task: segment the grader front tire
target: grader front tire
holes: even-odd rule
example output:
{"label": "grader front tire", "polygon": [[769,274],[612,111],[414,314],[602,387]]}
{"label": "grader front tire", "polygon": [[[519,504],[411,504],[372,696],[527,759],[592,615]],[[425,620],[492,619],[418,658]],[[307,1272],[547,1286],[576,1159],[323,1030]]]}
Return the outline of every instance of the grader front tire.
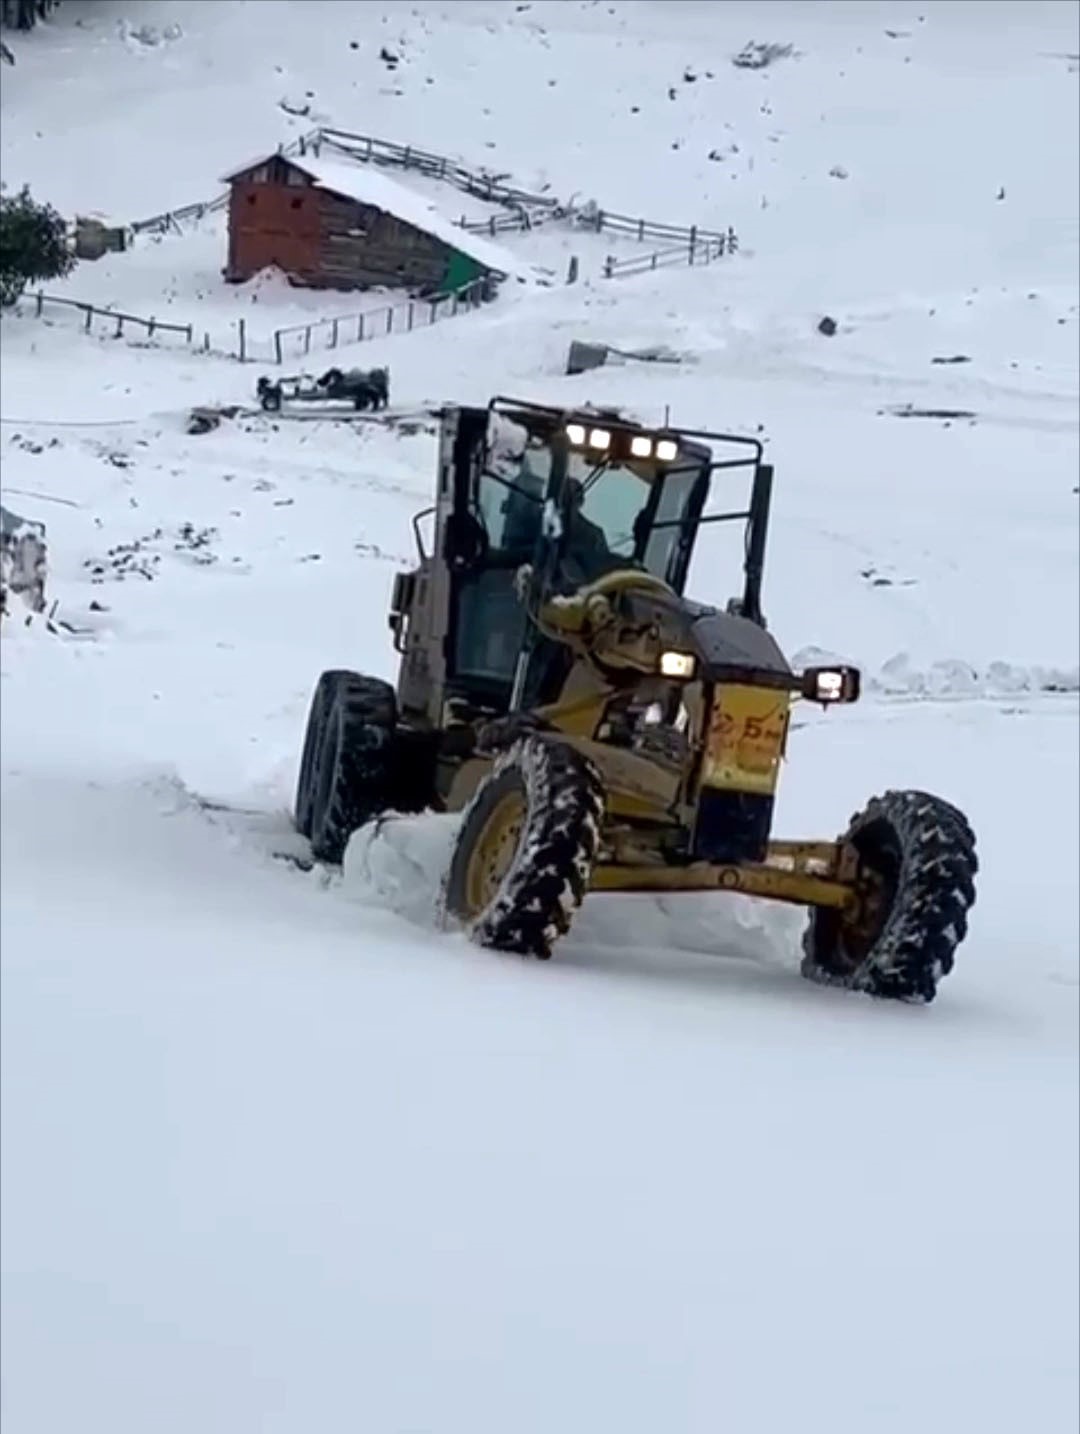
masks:
{"label": "grader front tire", "polygon": [[955,949],[967,934],[967,915],[975,900],[974,878],[978,870],[974,833],[962,812],[942,799],[920,791],[891,791],[871,800],[862,812],[853,817],[842,843],[853,849],[858,861],[859,900],[850,912],[815,909],[804,936],[802,974],[809,979],[886,998],[926,1003],[934,999],[939,981],[953,969]]}
{"label": "grader front tire", "polygon": [[573,914],[584,898],[598,848],[604,803],[601,781],[593,766],[571,747],[533,735],[521,738],[498,759],[465,811],[443,890],[444,914],[463,925],[473,941],[493,949],[549,958],[554,941],[568,930]]}

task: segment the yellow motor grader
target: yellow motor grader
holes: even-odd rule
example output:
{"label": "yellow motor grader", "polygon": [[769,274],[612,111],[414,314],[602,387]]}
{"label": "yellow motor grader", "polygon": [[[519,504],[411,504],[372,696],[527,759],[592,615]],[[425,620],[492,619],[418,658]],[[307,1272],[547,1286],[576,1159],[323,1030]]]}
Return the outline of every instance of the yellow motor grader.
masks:
{"label": "yellow motor grader", "polygon": [[[300,769],[294,819],[319,861],[339,862],[353,830],[386,812],[463,812],[442,893],[445,916],[486,947],[546,958],[588,892],[730,891],[808,906],[802,969],[808,978],[885,997],[928,1002],[965,935],[977,868],[974,834],[961,811],[938,797],[918,791],[889,791],[871,801],[836,841],[773,840],[773,804],[794,702],[841,704],[858,700],[859,672],[839,665],[794,672],[761,616],[761,586],[773,473],[754,438],[678,428],[648,429],[610,410],[570,411],[498,397],[485,408],[451,407],[442,412],[435,504],[415,518],[418,568],[395,578],[389,623],[401,661],[397,686],[344,669],[323,673],[313,695]],[[721,610],[682,595],[696,538],[709,523],[742,524],[745,540],[741,593]],[[746,485],[745,507],[705,513],[713,479]]]}

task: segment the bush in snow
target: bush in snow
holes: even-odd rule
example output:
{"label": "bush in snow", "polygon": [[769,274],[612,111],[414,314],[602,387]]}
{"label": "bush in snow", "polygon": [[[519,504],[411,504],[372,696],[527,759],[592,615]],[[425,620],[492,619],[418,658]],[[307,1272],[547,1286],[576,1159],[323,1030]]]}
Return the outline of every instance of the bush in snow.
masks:
{"label": "bush in snow", "polygon": [[66,225],[61,215],[49,205],[36,202],[25,185],[17,196],[0,196],[0,306],[13,305],[29,282],[60,277],[67,274],[76,264],[66,242]]}

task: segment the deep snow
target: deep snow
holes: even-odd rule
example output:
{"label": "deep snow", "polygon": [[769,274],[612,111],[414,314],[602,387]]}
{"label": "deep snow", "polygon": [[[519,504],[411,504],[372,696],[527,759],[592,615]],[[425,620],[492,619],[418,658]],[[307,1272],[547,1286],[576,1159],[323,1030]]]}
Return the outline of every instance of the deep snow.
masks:
{"label": "deep snow", "polygon": [[[132,218],[213,195],[230,164],[322,121],[450,153],[631,214],[740,231],[741,254],[710,268],[604,282],[598,268],[612,238],[548,228],[498,241],[561,279],[571,253],[583,257],[580,285],[507,290],[489,309],[344,351],[348,362],[389,362],[400,409],[511,392],[548,402],[624,402],[645,416],[764,434],[778,479],[765,585],[768,620],[789,653],[828,651],[864,664],[869,694],[854,710],[800,714],[778,804],[779,835],[832,835],[873,791],[923,785],[963,805],[979,834],[982,869],[971,934],[932,1008],[901,1009],[809,986],[797,977],[800,913],[732,899],[590,898],[551,964],[500,959],[432,928],[430,908],[454,819],[396,820],[353,839],[342,874],[301,872],[287,815],[309,688],[323,666],[394,675],[383,609],[433,478],[432,434],[242,416],[201,437],[183,431],[192,404],[251,402],[257,367],[82,335],[71,322],[5,315],[0,383],[4,503],[49,525],[52,594],[84,639],[5,628],[2,671],[3,1417],[12,1434],[373,1430],[373,1434],[824,1430],[871,1434],[1074,1430],[1077,1424],[1078,990],[1077,100],[1075,7],[1065,4],[469,4],[171,3],[74,4],[26,38],[3,75],[2,176],[62,205]],[[211,326],[245,309],[267,326],[362,307],[363,297],[220,284],[220,220],[76,271],[70,293]],[[684,361],[562,376],[570,339],[668,347]],[[732,546],[706,529],[689,586],[719,602],[737,586]],[[749,38],[793,43],[798,53],[757,74],[728,63]],[[396,175],[450,215],[479,213],[465,197]],[[972,410],[973,422],[895,417],[905,404]],[[312,115],[293,121],[277,105],[310,91]]]}

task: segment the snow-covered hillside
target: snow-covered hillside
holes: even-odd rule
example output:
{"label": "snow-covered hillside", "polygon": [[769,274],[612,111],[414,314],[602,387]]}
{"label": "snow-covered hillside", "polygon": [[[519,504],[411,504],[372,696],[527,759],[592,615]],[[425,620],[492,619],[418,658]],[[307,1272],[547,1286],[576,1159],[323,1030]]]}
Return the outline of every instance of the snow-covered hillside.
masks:
{"label": "snow-covered hillside", "polygon": [[[350,0],[70,0],[45,27],[10,39],[17,65],[2,70],[1,174],[64,209],[130,221],[216,195],[229,169],[322,123],[458,156],[527,188],[657,221],[739,232],[740,251],[709,266],[604,280],[603,257],[651,247],[558,225],[498,238],[551,282],[514,284],[482,310],[337,351],[349,363],[388,363],[401,425],[298,422],[245,413],[189,435],[193,405],[252,407],[257,364],[82,331],[62,310],[3,315],[0,444],[4,504],[48,526],[51,599],[80,636],[5,624],[2,663],[3,1417],[9,1434],[308,1434],[591,1434],[595,1431],[1066,1434],[1078,1425],[1078,872],[1080,868],[1077,13],[1072,3],[848,0],[839,3],[354,3]],[[394,678],[384,607],[435,472],[430,405],[502,393],[569,405],[592,400],[764,437],[778,476],[764,590],[770,626],[792,656],[824,651],[862,664],[868,691],[859,707],[798,717],[778,804],[778,835],[833,836],[870,794],[892,786],[934,789],[966,809],[980,838],[980,897],[955,969],[930,1009],[897,1007],[811,986],[798,977],[799,912],[727,898],[591,898],[550,964],[500,958],[432,928],[432,904],[454,819],[401,819],[353,839],[341,875],[299,871],[288,814],[309,691],[320,669],[342,665]],[[222,283],[223,221],[204,222],[80,269],[48,291],[218,332],[244,314],[253,332],[363,307],[368,297]],[[689,590],[720,603],[735,589],[738,556],[717,529],[703,531]],[[570,340],[666,348],[679,363],[623,363],[566,378]],[[452,218],[493,212],[460,192],[395,173]],[[748,39],[795,47],[763,71],[731,65]]]}

